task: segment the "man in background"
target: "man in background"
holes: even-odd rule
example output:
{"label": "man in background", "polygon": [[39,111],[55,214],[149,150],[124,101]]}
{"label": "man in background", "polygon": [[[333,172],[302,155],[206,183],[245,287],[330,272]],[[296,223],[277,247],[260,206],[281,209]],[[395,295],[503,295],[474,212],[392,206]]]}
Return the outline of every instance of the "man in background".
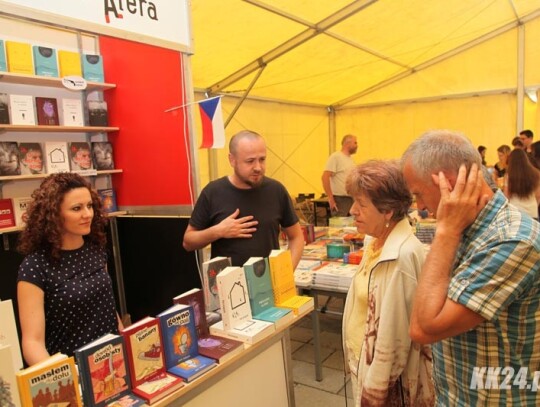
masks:
{"label": "man in background", "polygon": [[540,236],[540,224],[511,205],[501,191],[492,192],[480,173],[481,159],[473,145],[462,134],[446,130],[435,130],[424,134],[410,145],[402,157],[402,164],[405,180],[416,199],[419,210],[425,208],[436,214],[437,226],[430,250],[423,266],[413,305],[410,326],[411,340],[423,344],[432,344],[433,360],[433,374],[437,397],[437,406],[540,406],[540,392],[535,388],[540,370]]}
{"label": "man in background", "polygon": [[524,130],[519,133],[519,137],[523,144],[523,148],[530,156],[531,152],[531,146],[533,142],[533,138],[534,134],[531,130],[527,129],[528,130]]}
{"label": "man in background", "polygon": [[183,247],[188,251],[200,249],[211,243],[211,257],[223,256],[231,258],[232,266],[241,266],[251,257],[268,257],[272,249],[279,249],[279,240],[280,226],[286,235],[295,269],[302,254],[304,243],[303,234],[292,201],[285,187],[277,181],[265,176],[266,158],[266,145],[264,139],[258,134],[252,131],[244,130],[233,136],[229,144],[229,161],[234,173],[211,182],[202,190],[193,211],[183,239]]}
{"label": "man in background", "polygon": [[346,192],[345,183],[349,171],[354,167],[355,163],[351,156],[357,152],[357,137],[349,134],[343,137],[341,144],[342,146],[341,150],[331,154],[327,161],[325,168],[322,175],[322,182],[324,191],[328,198],[330,211],[335,215],[344,217],[349,215],[349,211],[353,203],[352,197],[348,196]]}

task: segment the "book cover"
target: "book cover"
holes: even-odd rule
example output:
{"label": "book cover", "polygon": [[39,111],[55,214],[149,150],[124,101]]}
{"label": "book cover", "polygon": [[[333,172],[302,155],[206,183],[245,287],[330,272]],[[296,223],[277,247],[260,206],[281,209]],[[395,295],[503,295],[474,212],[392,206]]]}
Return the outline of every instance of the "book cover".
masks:
{"label": "book cover", "polygon": [[9,72],[32,75],[34,74],[31,45],[27,43],[12,41],[6,41],[5,43],[7,60],[7,66]]}
{"label": "book cover", "polygon": [[2,300],[0,303],[0,345],[11,345],[12,363],[13,368],[17,371],[23,367],[23,363],[19,339],[16,325],[13,305],[12,300]]}
{"label": "book cover", "polygon": [[107,334],[100,338],[78,349],[74,352],[76,361],[79,368],[79,375],[82,388],[83,399],[85,407],[89,406],[102,407],[108,405],[112,402],[121,398],[126,395],[131,395],[131,383],[125,351],[124,341],[121,335]]}
{"label": "book cover", "polygon": [[5,93],[0,93],[0,124],[10,124],[9,105],[9,95]]}
{"label": "book cover", "polygon": [[205,297],[206,311],[213,312],[217,311],[220,307],[216,279],[218,274],[225,268],[231,265],[231,259],[227,257],[219,256],[203,262],[203,279],[202,283]]}
{"label": "book cover", "polygon": [[108,116],[107,103],[104,101],[99,101],[91,100],[87,102],[89,118],[89,125],[92,126],[104,127],[108,126]]}
{"label": "book cover", "polygon": [[58,50],[58,59],[59,71],[60,77],[71,76],[82,76],[81,62],[79,53],[70,51],[62,50]]}
{"label": "book cover", "polygon": [[36,121],[34,103],[33,96],[29,95],[18,95],[10,94],[10,100],[11,124],[16,125],[36,125]]}
{"label": "book cover", "polygon": [[43,152],[41,143],[33,142],[19,142],[18,144],[20,163],[21,170],[21,174],[25,175],[36,174],[44,174],[45,170]]}
{"label": "book cover", "polygon": [[5,141],[7,142],[0,142],[0,175],[5,176],[20,175],[21,171],[19,157],[19,150],[16,142]]}
{"label": "book cover", "polygon": [[247,283],[250,304],[253,318],[262,320],[272,322],[279,328],[292,320],[294,316],[290,309],[280,308],[274,306],[274,299],[269,266],[267,258],[257,257],[251,257],[244,263],[243,267]]}
{"label": "book cover", "polygon": [[107,141],[103,141],[99,142],[91,142],[92,154],[94,165],[96,170],[109,170],[114,169],[113,148],[112,143]]}
{"label": "book cover", "polygon": [[55,98],[43,97],[35,97],[38,123],[40,125],[59,125],[59,119],[57,101]]}
{"label": "book cover", "polygon": [[294,277],[294,273],[291,254],[289,250],[272,250],[269,257],[269,262],[271,274],[272,285],[274,293],[274,301],[276,306],[290,309],[297,315],[312,308],[314,304],[312,297],[297,295]]}
{"label": "book cover", "polygon": [[190,382],[216,366],[216,362],[212,359],[199,355],[198,350],[198,341],[195,323],[195,316],[192,306],[181,304],[176,304],[157,315],[159,320],[162,333],[166,367],[168,372],[183,378],[186,382]]}
{"label": "book cover", "polygon": [[0,344],[0,406],[7,407],[19,407],[21,406],[15,372],[19,369],[15,369],[12,363],[12,345],[4,344],[5,345]]}
{"label": "book cover", "polygon": [[214,359],[219,363],[223,363],[241,352],[244,348],[243,342],[226,338],[211,335],[209,330],[208,323],[206,316],[204,300],[204,294],[202,290],[197,287],[173,298],[174,304],[183,304],[192,306],[195,317],[195,326],[197,331],[198,343],[198,351],[200,355]]}
{"label": "book cover", "polygon": [[72,172],[78,172],[85,171],[93,169],[93,163],[91,155],[91,147],[89,142],[69,142],[70,164],[70,168]]}
{"label": "book cover", "polygon": [[0,229],[10,228],[16,226],[13,205],[11,198],[0,199]]}
{"label": "book cover", "polygon": [[70,167],[67,142],[60,141],[58,142],[45,142],[46,163],[47,167],[47,173],[51,174],[61,172],[70,172]]}
{"label": "book cover", "polygon": [[3,40],[0,40],[0,71],[2,71],[6,72],[7,70],[7,63],[5,49],[5,45]]}
{"label": "book cover", "polygon": [[35,69],[35,74],[40,76],[53,77],[58,77],[58,67],[56,51],[54,48],[45,47],[36,45],[34,45],[33,48],[34,63]]}
{"label": "book cover", "polygon": [[116,194],[114,188],[108,188],[102,189],[97,190],[100,199],[102,204],[102,210],[106,213],[110,213],[118,211],[116,200]]}
{"label": "book cover", "polygon": [[87,81],[100,82],[104,82],[103,57],[99,55],[89,54],[83,54],[82,58],[83,66],[83,76]]}
{"label": "book cover", "polygon": [[153,317],[146,317],[123,329],[121,333],[125,340],[127,359],[133,386],[132,390],[134,394],[152,403],[162,398],[183,386],[183,382],[181,378],[166,373],[166,369],[162,349],[162,344],[159,320]]}
{"label": "book cover", "polygon": [[19,389],[20,398],[23,406],[59,406],[82,407],[81,398],[79,387],[78,376],[73,357],[69,357],[63,354],[58,353],[51,356],[45,360],[26,369],[24,369],[16,373],[17,382]]}
{"label": "book cover", "polygon": [[241,325],[228,330],[223,329],[223,321],[220,321],[210,326],[210,331],[213,335],[225,337],[241,341],[248,344],[253,344],[271,335],[276,329],[273,323],[261,320],[251,319]]}
{"label": "book cover", "polygon": [[79,99],[64,98],[62,101],[63,125],[66,126],[84,126],[84,120],[83,105],[81,100]]}
{"label": "book cover", "polygon": [[245,274],[241,267],[230,266],[221,271],[217,277],[217,285],[222,317],[223,327],[227,330],[241,325],[246,321],[252,320],[252,313],[250,305],[247,284]]}
{"label": "book cover", "polygon": [[34,200],[30,197],[15,197],[11,199],[14,207],[15,221],[17,227],[23,227],[26,223],[26,219],[25,215],[30,203]]}

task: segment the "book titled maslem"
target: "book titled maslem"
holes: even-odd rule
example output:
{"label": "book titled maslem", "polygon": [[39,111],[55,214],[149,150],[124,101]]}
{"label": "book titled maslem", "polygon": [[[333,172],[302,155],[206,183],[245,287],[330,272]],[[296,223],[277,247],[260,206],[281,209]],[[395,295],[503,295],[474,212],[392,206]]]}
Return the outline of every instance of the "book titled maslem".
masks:
{"label": "book titled maslem", "polygon": [[82,406],[77,371],[75,365],[74,358],[60,353],[51,356],[43,361],[28,368],[17,372],[16,375],[21,401],[23,406],[68,406],[72,407]]}
{"label": "book titled maslem", "polygon": [[199,355],[198,348],[198,340],[195,325],[195,316],[192,306],[181,304],[176,304],[157,315],[159,320],[163,337],[163,343],[165,355],[165,361],[168,372],[181,377],[187,382],[194,380],[216,366],[216,362],[212,359]]}
{"label": "book titled maslem", "polygon": [[[125,352],[125,345],[122,336],[113,334],[107,334],[78,349],[74,352],[79,370],[80,380],[82,387],[83,399],[85,407],[104,407],[115,401],[127,395],[131,395],[131,381],[129,374],[128,364]],[[135,405],[143,405],[144,401],[140,398]]]}
{"label": "book titled maslem", "polygon": [[153,317],[146,317],[123,329],[121,333],[125,340],[128,363],[130,370],[130,376],[132,380],[132,392],[136,395],[142,398],[151,404],[159,400],[183,386],[183,379],[167,373],[162,350],[162,343],[159,320]]}
{"label": "book titled maslem", "polygon": [[0,199],[0,229],[15,227],[16,223],[15,221],[15,217],[12,200],[9,198]]}

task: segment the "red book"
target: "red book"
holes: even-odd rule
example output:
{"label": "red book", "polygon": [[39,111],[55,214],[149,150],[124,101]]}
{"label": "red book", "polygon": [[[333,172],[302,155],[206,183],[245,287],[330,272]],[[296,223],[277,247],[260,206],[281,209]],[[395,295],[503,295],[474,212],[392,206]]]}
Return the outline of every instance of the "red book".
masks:
{"label": "red book", "polygon": [[12,201],[9,197],[5,199],[0,199],[0,229],[14,227],[16,226],[14,211]]}
{"label": "red book", "polygon": [[54,98],[40,97],[36,97],[36,103],[38,122],[39,125],[59,125],[59,117],[58,113],[57,100]]}
{"label": "red book", "polygon": [[125,339],[127,356],[132,382],[132,392],[136,395],[144,399],[150,404],[154,403],[178,389],[184,385],[183,379],[167,373],[165,367],[160,327],[158,319],[153,317],[146,317],[124,329],[121,332]]}
{"label": "red book", "polygon": [[195,288],[173,298],[174,304],[183,304],[192,306],[195,314],[195,323],[198,339],[198,348],[199,354],[216,360],[218,363],[222,363],[243,351],[244,347],[243,342],[210,334],[206,317],[204,298],[204,293],[200,288]]}

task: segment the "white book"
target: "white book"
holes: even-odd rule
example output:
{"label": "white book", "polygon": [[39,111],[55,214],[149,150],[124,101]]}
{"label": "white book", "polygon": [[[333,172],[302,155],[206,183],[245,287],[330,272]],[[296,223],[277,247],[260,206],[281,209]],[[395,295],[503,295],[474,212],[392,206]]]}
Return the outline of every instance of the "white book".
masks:
{"label": "white book", "polygon": [[11,363],[12,345],[0,345],[0,381],[2,382],[0,388],[1,393],[0,396],[0,401],[2,406],[19,407],[21,406],[18,388],[15,373],[18,369],[15,369],[12,363]]}
{"label": "white book", "polygon": [[51,174],[61,172],[70,172],[70,157],[68,153],[68,149],[67,142],[57,141],[59,142],[45,142],[45,147],[47,167],[47,173]]}
{"label": "white book", "polygon": [[210,326],[210,334],[237,340],[249,344],[253,344],[271,335],[276,329],[274,323],[260,320],[251,319],[246,321],[241,325],[228,330],[223,328],[223,321],[220,321]]}
{"label": "white book", "polygon": [[34,200],[30,197],[14,197],[12,199],[15,215],[15,221],[17,227],[21,227],[25,225],[23,217],[27,210],[29,205]]}
{"label": "white book", "polygon": [[249,301],[248,287],[243,268],[230,266],[222,270],[217,276],[217,286],[222,318],[224,329],[228,330],[234,327],[241,326],[244,322],[252,319],[251,307]]}
{"label": "white book", "polygon": [[29,95],[18,95],[12,94],[10,98],[11,123],[14,125],[36,125],[36,114],[35,109],[34,100],[33,96]]}
{"label": "white book", "polygon": [[12,300],[4,300],[0,302],[0,345],[11,345],[12,364],[15,371],[22,369],[23,365],[18,334],[16,326]]}
{"label": "white book", "polygon": [[84,117],[82,101],[79,99],[62,99],[63,125],[66,126],[84,126]]}

